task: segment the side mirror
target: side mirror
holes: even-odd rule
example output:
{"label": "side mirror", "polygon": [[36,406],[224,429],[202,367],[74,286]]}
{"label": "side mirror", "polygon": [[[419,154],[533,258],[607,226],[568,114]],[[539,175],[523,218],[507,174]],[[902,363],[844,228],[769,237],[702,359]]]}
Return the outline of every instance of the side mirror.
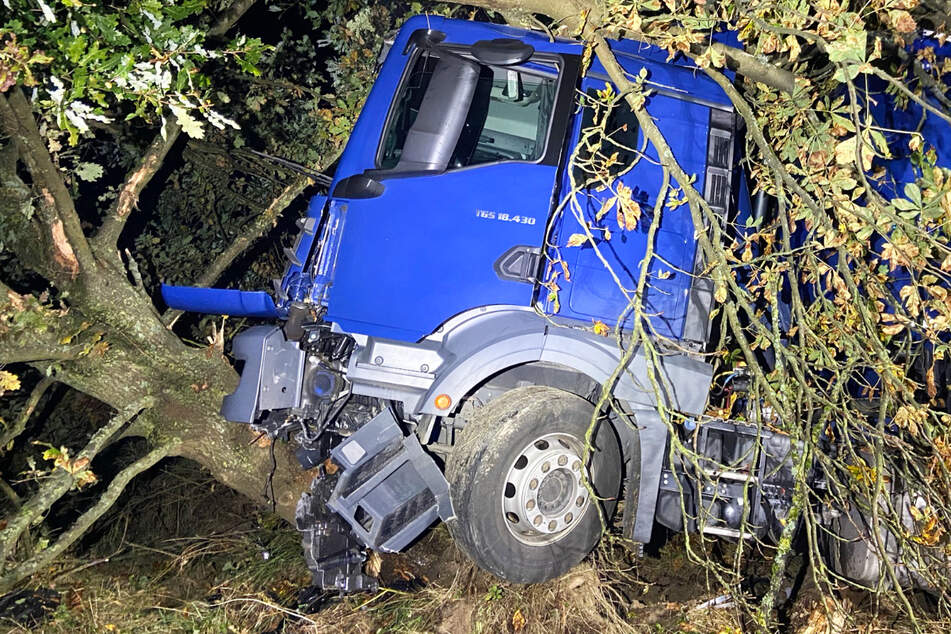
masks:
{"label": "side mirror", "polygon": [[499,66],[507,66],[521,64],[529,60],[536,50],[530,45],[514,38],[498,38],[490,40],[481,40],[472,45],[471,52],[476,59],[485,64]]}
{"label": "side mirror", "polygon": [[400,159],[394,171],[403,172],[432,171],[445,171],[464,126],[480,75],[479,65],[460,56],[445,54],[440,57],[434,69],[427,89],[414,122],[407,134]]}

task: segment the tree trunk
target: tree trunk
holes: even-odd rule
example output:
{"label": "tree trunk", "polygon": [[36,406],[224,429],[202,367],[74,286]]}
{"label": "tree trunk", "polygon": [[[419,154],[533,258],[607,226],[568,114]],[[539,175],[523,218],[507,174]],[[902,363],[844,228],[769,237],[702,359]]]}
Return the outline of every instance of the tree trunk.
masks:
{"label": "tree trunk", "polygon": [[155,445],[176,442],[175,454],[194,460],[207,468],[216,479],[254,500],[264,501],[265,484],[274,464],[273,486],[276,512],[289,521],[293,520],[296,501],[310,482],[310,476],[301,469],[287,445],[279,441],[272,454],[269,439],[253,432],[249,426],[226,421],[219,414],[221,399],[237,385],[237,374],[222,354],[212,347],[201,349],[187,347],[169,331],[163,343],[156,341],[156,323],[164,330],[153,311],[130,310],[127,304],[121,319],[138,333],[151,333],[145,346],[120,333],[106,331],[103,338],[111,345],[102,355],[92,353],[74,361],[60,363],[57,379],[117,409],[146,397],[154,398],[154,405],[140,415],[123,436],[143,436]]}

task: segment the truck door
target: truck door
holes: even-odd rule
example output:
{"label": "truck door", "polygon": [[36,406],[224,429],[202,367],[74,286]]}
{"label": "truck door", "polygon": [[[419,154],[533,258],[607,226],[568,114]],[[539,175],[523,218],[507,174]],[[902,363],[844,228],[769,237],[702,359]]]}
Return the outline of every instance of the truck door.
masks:
{"label": "truck door", "polygon": [[[565,264],[547,268],[545,282],[558,286],[558,292],[548,294],[546,309],[550,314],[592,322],[596,320],[612,325],[622,318],[630,329],[630,298],[637,285],[640,263],[647,251],[647,234],[663,175],[654,147],[648,144],[627,104],[621,101],[607,116],[597,116],[599,125],[606,117],[605,137],[597,151],[605,158],[616,153],[616,163],[609,168],[616,179],[610,188],[595,186],[579,189],[553,226],[550,259]],[[618,55],[619,60],[633,77],[647,67],[651,91],[646,107],[686,172],[696,176],[695,185],[721,214],[730,206],[733,145],[733,114],[715,85],[705,86],[704,80],[686,68]],[[663,208],[644,300],[644,309],[654,333],[667,338],[705,341],[712,293],[709,281],[694,274],[703,268],[698,262],[694,226],[686,203],[674,208]],[[593,126],[596,94],[607,86],[607,78],[594,67],[581,84],[583,106],[575,118],[571,137],[576,144],[583,130]],[[603,214],[605,203],[623,191],[639,206],[640,214],[633,228],[618,219],[616,204]],[[568,246],[572,234],[585,233],[580,221],[587,223],[596,237],[597,249],[587,242],[579,246]],[[582,183],[587,176],[582,168],[574,167],[575,182]],[[563,191],[571,192],[567,171]],[[581,149],[578,156],[582,161],[590,155]]]}
{"label": "truck door", "polygon": [[[342,178],[334,188],[331,204],[343,209],[344,223],[325,317],[347,331],[416,342],[454,315],[484,305],[532,305],[535,289],[535,278],[565,139],[577,74],[577,56],[533,53],[518,64],[495,65],[476,60],[469,46],[413,47],[412,40],[405,53],[394,47],[384,65],[382,76],[398,67],[402,73],[385,111],[376,103],[367,103],[340,167]],[[367,119],[374,109],[385,116],[385,125],[373,125]],[[376,86],[370,99],[381,99]]]}

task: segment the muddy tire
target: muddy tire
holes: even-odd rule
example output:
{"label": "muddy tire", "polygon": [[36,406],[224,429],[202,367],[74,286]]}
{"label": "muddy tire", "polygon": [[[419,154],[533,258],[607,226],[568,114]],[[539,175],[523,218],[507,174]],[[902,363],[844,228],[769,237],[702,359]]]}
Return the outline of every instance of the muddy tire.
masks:
{"label": "muddy tire", "polygon": [[[555,388],[533,386],[511,390],[477,411],[467,423],[447,463],[446,473],[456,518],[449,522],[449,529],[458,546],[482,568],[506,580],[519,583],[541,582],[563,575],[591,552],[602,534],[602,522],[598,510],[599,505],[606,522],[614,512],[622,478],[622,460],[618,439],[609,421],[600,422],[593,436],[593,450],[586,466],[582,462],[585,436],[594,407],[583,398]],[[584,473],[597,496],[591,496],[580,474]]]}

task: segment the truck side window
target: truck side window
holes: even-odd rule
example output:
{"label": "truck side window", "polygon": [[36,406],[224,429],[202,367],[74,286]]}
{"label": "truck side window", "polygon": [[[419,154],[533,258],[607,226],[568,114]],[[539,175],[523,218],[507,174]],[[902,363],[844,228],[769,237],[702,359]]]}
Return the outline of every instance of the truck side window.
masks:
{"label": "truck side window", "polygon": [[[522,68],[500,67],[478,64],[479,76],[462,131],[457,139],[448,167],[452,169],[500,161],[535,161],[543,156],[557,89],[557,68],[554,64],[533,62]],[[417,57],[401,90],[384,134],[378,162],[379,170],[392,170],[397,168],[409,132],[415,122],[439,59],[438,53],[424,52]]]}
{"label": "truck side window", "polygon": [[521,70],[483,65],[475,97],[470,107],[465,126],[452,158],[451,167],[460,167],[508,160],[535,161],[543,155],[557,87],[556,78],[532,74]]}
{"label": "truck side window", "polygon": [[378,168],[386,170],[395,168],[399,161],[408,132],[414,123],[434,70],[438,61],[438,57],[429,53],[422,53],[415,61],[409,76],[399,95],[396,108],[386,130]]}

